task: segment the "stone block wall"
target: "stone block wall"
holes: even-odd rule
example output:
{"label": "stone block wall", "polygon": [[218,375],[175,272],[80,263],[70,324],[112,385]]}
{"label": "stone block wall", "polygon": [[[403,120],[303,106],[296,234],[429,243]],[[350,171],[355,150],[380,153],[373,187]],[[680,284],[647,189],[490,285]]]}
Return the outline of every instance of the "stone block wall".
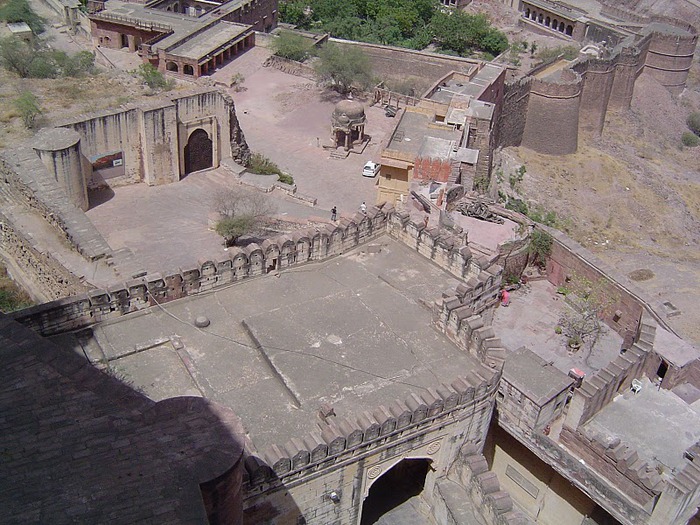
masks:
{"label": "stone block wall", "polygon": [[75,207],[62,187],[50,175],[34,150],[29,144],[12,150],[4,150],[0,156],[0,194],[9,200],[35,211],[79,252],[88,260],[95,260],[111,255],[111,249],[102,236],[81,210]]}
{"label": "stone block wall", "polygon": [[[531,523],[523,514],[516,510],[510,495],[501,488],[497,475],[489,470],[487,460],[475,446],[468,444],[463,447],[450,475],[463,491],[459,496],[466,497],[471,503],[472,508],[479,509],[480,515],[485,521],[485,525],[525,525]],[[462,525],[467,522],[459,519],[458,513],[451,505],[456,506],[449,494],[450,490],[448,484],[451,480],[436,486],[436,491],[445,508],[438,502],[438,511],[445,515],[437,516],[438,522],[453,525]]]}
{"label": "stone block wall", "polygon": [[522,141],[528,109],[531,79],[527,77],[516,82],[505,85],[505,89],[502,109],[496,125],[496,147],[519,146]]}
{"label": "stone block wall", "polygon": [[[423,78],[432,81],[436,78],[441,78],[453,71],[466,73],[472,70],[479,62],[472,59],[443,55],[381,45],[347,41],[333,38],[329,40],[343,46],[352,46],[359,47],[369,59],[372,67],[373,75],[383,79],[391,78],[402,79],[413,77]],[[420,62],[420,68],[415,67]]]}
{"label": "stone block wall", "polygon": [[13,275],[29,290],[39,290],[39,299],[48,300],[85,293],[88,287],[75,276],[64,268],[62,264],[50,255],[38,251],[19,229],[15,227],[7,217],[0,213],[0,245],[3,256],[9,259],[6,263],[13,270]]}
{"label": "stone block wall", "polygon": [[547,278],[553,285],[558,286],[564,285],[567,279],[584,278],[593,283],[603,282],[607,287],[603,290],[613,301],[612,305],[603,313],[603,321],[624,338],[626,344],[630,343],[638,328],[644,307],[643,302],[625,286],[621,285],[612,271],[608,269],[589,252],[560,232],[547,228],[546,230],[553,238],[552,251],[547,263]]}
{"label": "stone block wall", "polygon": [[596,437],[588,437],[579,431],[575,431],[565,427],[561,431],[559,441],[577,456],[584,460],[588,466],[607,479],[618,489],[640,506],[646,506],[663,490],[663,483],[661,477],[654,467],[645,462],[640,460],[636,451],[618,439],[608,442],[603,441]]}

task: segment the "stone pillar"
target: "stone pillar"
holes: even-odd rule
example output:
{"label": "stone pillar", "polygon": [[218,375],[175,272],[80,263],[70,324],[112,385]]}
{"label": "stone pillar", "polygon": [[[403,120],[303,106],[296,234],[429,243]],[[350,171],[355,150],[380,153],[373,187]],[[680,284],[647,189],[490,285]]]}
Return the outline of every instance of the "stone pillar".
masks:
{"label": "stone pillar", "polygon": [[51,175],[64,189],[71,202],[85,212],[89,207],[87,192],[87,186],[82,167],[80,144],[81,137],[76,131],[66,128],[54,128],[40,131],[35,137],[34,144],[34,149]]}

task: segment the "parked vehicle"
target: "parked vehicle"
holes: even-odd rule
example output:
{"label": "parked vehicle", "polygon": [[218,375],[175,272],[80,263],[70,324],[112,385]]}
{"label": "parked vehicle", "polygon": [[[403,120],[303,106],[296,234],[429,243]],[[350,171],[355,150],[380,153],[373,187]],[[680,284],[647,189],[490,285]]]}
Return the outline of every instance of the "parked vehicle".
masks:
{"label": "parked vehicle", "polygon": [[381,166],[380,164],[371,161],[367,161],[363,168],[362,175],[365,177],[376,177],[380,170]]}

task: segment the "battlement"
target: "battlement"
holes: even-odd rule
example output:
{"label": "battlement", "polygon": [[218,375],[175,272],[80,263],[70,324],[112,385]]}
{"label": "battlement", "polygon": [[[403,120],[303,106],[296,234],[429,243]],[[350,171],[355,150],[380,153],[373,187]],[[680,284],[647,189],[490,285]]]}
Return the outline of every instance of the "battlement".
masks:
{"label": "battlement", "polygon": [[248,490],[268,490],[278,483],[288,484],[306,476],[315,475],[328,468],[336,468],[345,461],[354,461],[365,453],[376,454],[379,449],[384,449],[383,455],[390,456],[402,450],[402,442],[419,440],[428,433],[446,422],[472,417],[474,413],[491,404],[500,379],[501,370],[482,366],[448,384],[442,384],[419,394],[413,393],[402,401],[398,400],[389,405],[380,405],[371,412],[367,411],[352,419],[328,417],[324,423],[319,424],[319,430],[303,437],[293,438],[282,446],[272,445],[259,454],[251,454],[245,461],[248,478]]}

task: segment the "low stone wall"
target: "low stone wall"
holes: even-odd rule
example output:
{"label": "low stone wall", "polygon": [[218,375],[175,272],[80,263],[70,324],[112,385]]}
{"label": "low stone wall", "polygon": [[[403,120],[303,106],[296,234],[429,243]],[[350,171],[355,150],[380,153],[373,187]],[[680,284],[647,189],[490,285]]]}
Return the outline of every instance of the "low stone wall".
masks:
{"label": "low stone wall", "polygon": [[628,445],[617,439],[606,443],[597,437],[589,437],[578,431],[574,431],[565,427],[561,432],[559,438],[560,442],[576,455],[585,461],[587,465],[612,482],[614,486],[640,505],[644,506],[661,492],[663,483],[661,477],[654,467],[640,460],[637,452]]}
{"label": "low stone wall", "polygon": [[0,213],[0,244],[3,255],[8,258],[7,264],[19,274],[20,282],[27,281],[23,286],[34,293],[39,299],[48,300],[85,293],[88,288],[80,279],[71,273],[49,254],[42,253],[33,246],[31,241],[24,236],[19,229],[14,227],[12,223],[7,217]]}
{"label": "low stone wall", "polygon": [[111,248],[83,212],[72,204],[63,188],[49,175],[44,165],[31,147],[27,147],[3,151],[0,157],[0,192],[6,197],[39,213],[43,219],[57,230],[80,253],[88,260],[94,260],[111,255]]}
{"label": "low stone wall", "polygon": [[486,525],[526,525],[531,523],[525,516],[515,509],[510,495],[505,491],[501,490],[497,475],[489,470],[487,462],[476,446],[467,443],[462,449],[448,478],[458,478],[454,481],[449,479],[439,481],[435,486],[433,512],[437,522],[448,525],[468,525],[472,523],[470,514],[460,511],[466,498],[471,504],[467,506],[478,510]]}
{"label": "low stone wall", "polygon": [[13,314],[16,320],[44,335],[51,335],[80,328],[183,297],[205,292],[247,278],[262,275],[297,265],[339,255],[386,232],[408,245],[446,270],[461,278],[470,277],[466,287],[481,285],[477,294],[479,311],[483,311],[493,298],[481,298],[483,283],[488,281],[490,287],[499,287],[501,269],[482,257],[472,257],[468,247],[455,237],[436,230],[425,231],[422,226],[410,222],[407,216],[395,212],[388,204],[369,208],[367,215],[359,213],[350,218],[342,218],[336,226],[330,225],[317,229],[305,230],[263,241],[260,245],[254,244],[231,250],[222,258],[202,260],[198,265],[160,274],[148,275],[105,290],[92,290],[86,294],[38,305]]}
{"label": "low stone wall", "polygon": [[274,55],[272,55],[263,63],[263,67],[271,67],[285,73],[309,79],[315,81],[317,77],[313,68],[309,65],[286,58]]}

